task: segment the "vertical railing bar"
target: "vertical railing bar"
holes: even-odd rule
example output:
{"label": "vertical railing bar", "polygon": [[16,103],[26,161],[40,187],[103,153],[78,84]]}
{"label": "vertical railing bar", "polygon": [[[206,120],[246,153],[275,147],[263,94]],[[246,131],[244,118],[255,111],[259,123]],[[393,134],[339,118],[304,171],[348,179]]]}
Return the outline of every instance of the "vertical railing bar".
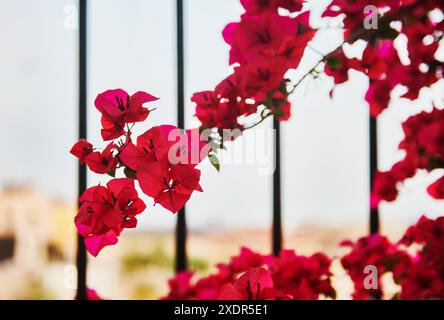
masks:
{"label": "vertical railing bar", "polygon": [[[177,42],[177,119],[178,127],[183,129],[185,128],[184,109],[184,43],[183,10],[183,0],[177,0],[176,4]],[[177,212],[176,237],[175,268],[176,272],[186,271],[187,267],[187,254],[186,249],[187,233],[185,207]]]}
{"label": "vertical railing bar", "polygon": [[282,248],[282,228],[281,205],[282,198],[281,195],[281,142],[280,123],[274,119],[273,121],[273,125],[275,132],[275,146],[274,150],[275,164],[275,170],[273,174],[273,208],[272,231],[272,250],[273,254],[277,256],[281,252]]}
{"label": "vertical railing bar", "polygon": [[[87,0],[79,0],[79,22],[78,45],[78,135],[79,139],[86,138],[87,136],[87,112],[86,108],[87,102]],[[77,254],[76,258],[77,274],[77,291],[76,300],[87,300],[87,295],[86,276],[87,270],[87,254],[82,235],[77,235]],[[85,165],[80,165],[78,171],[78,193],[79,197],[87,189],[87,173]]]}
{"label": "vertical railing bar", "polygon": [[[377,118],[370,116],[369,123],[369,145],[370,167],[370,191],[373,187],[375,177],[378,167],[378,158],[377,127]],[[370,198],[369,208],[370,206],[369,228],[370,234],[374,234],[379,232],[380,227],[379,214],[379,210],[377,206],[373,206]]]}

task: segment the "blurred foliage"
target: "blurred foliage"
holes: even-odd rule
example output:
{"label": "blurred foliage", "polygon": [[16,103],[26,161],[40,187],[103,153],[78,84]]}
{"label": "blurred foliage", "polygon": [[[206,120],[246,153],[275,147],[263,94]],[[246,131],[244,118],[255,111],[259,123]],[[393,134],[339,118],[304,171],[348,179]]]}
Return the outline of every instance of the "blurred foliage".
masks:
{"label": "blurred foliage", "polygon": [[204,260],[197,258],[190,258],[189,262],[189,266],[191,270],[195,270],[200,272],[204,272],[209,269],[209,264]]}
{"label": "blurred foliage", "polygon": [[[139,252],[130,252],[123,256],[121,260],[121,265],[124,273],[132,273],[144,271],[147,267],[156,267],[168,269],[172,267],[174,263],[174,259],[166,253],[165,247],[161,244],[158,244],[153,251],[147,253]],[[189,261],[190,269],[202,272],[207,270],[209,266],[207,262],[201,259],[197,258],[190,258]]]}
{"label": "blurred foliage", "polygon": [[157,299],[157,293],[155,287],[149,284],[139,284],[135,286],[134,291],[133,289],[132,299],[139,300],[144,300]]}
{"label": "blurred foliage", "polygon": [[49,300],[54,299],[54,296],[49,292],[45,289],[40,281],[31,280],[21,296],[18,297],[19,300]]}

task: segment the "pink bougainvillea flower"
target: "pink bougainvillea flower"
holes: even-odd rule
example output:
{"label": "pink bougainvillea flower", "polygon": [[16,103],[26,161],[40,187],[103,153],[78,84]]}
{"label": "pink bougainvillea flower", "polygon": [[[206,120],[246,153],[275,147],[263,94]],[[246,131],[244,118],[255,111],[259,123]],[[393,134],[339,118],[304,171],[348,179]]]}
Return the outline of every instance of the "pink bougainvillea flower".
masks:
{"label": "pink bougainvillea flower", "polygon": [[245,9],[247,14],[252,15],[259,15],[268,12],[273,13],[277,13],[279,7],[289,10],[291,12],[296,12],[302,10],[304,0],[240,0],[241,4]]}
{"label": "pink bougainvillea flower", "polygon": [[258,55],[271,53],[279,49],[284,38],[296,35],[298,28],[296,21],[288,17],[280,16],[276,14],[266,14],[259,16],[242,16],[240,23],[232,23],[227,25],[223,32],[224,39],[232,48],[230,52],[230,64],[237,62],[241,64],[246,64],[255,59]]}
{"label": "pink bougainvillea flower", "polygon": [[175,213],[181,209],[189,199],[194,190],[201,191],[202,190],[199,184],[200,176],[200,171],[191,166],[178,164],[170,167],[165,163],[144,163],[139,169],[137,176],[140,186],[143,192],[154,199],[156,203],[158,203],[173,213]]}
{"label": "pink bougainvillea flower", "polygon": [[390,100],[392,91],[394,87],[387,81],[371,81],[370,86],[366,94],[365,99],[368,102],[370,110],[370,114],[374,117],[376,117],[384,111],[388,107]]}
{"label": "pink bougainvillea flower", "polygon": [[79,200],[79,210],[75,218],[76,227],[80,235],[84,237],[86,249],[94,256],[97,256],[103,247],[117,243],[117,239],[124,228],[133,228],[137,225],[136,215],[140,214],[146,207],[142,200],[138,198],[138,194],[134,187],[134,180],[126,178],[110,180],[106,186],[97,186],[87,189],[82,195]]}
{"label": "pink bougainvillea flower", "polygon": [[130,143],[122,149],[119,157],[125,165],[136,171],[138,170],[141,163],[152,162],[163,162],[167,161],[169,144],[168,139],[168,132],[176,128],[176,127],[167,125],[169,126],[157,126],[150,129],[138,137],[136,145]]}
{"label": "pink bougainvillea flower", "polygon": [[[348,273],[354,283],[353,299],[359,300],[380,299],[383,293],[381,279],[384,273],[389,272],[399,273],[400,269],[396,269],[397,266],[407,266],[411,260],[407,253],[401,250],[387,238],[378,234],[360,238],[357,242],[344,241],[341,245],[352,248],[350,252],[341,258],[341,264]],[[376,286],[367,287],[365,279],[370,274],[364,271],[368,265],[375,266],[377,273],[373,274],[376,276]]]}
{"label": "pink bougainvillea flower", "polygon": [[361,65],[363,68],[365,73],[369,78],[379,80],[383,80],[386,76],[387,71],[389,66],[387,64],[388,62],[382,54],[386,49],[382,49],[381,52],[376,48],[372,45],[368,45],[364,51],[363,56],[361,61]]}
{"label": "pink bougainvillea flower", "polygon": [[416,225],[409,227],[400,242],[401,244],[410,246],[415,244],[417,252],[414,260],[409,264],[400,265],[393,273],[395,281],[401,286],[401,291],[399,295],[401,299],[444,299],[444,222],[444,217],[439,217],[434,220],[422,216],[419,220]]}
{"label": "pink bougainvillea flower", "polygon": [[199,120],[202,124],[202,127],[207,128],[233,129],[240,127],[239,126],[237,119],[241,114],[240,104],[236,103],[217,102],[216,104],[210,106],[204,105],[206,104],[196,106],[196,111],[195,115]]}
{"label": "pink bougainvillea flower", "polygon": [[427,188],[427,192],[434,198],[439,200],[444,199],[444,176],[441,177],[433,183]]}
{"label": "pink bougainvillea flower", "polygon": [[[381,200],[392,201],[397,198],[399,185],[407,179],[413,177],[418,169],[424,169],[430,172],[438,168],[442,168],[444,161],[444,131],[442,123],[444,122],[444,110],[435,108],[430,112],[422,112],[408,118],[402,125],[405,136],[398,147],[405,152],[405,158],[394,164],[390,170],[386,172],[377,173],[373,188],[373,194]],[[437,198],[442,197],[442,183],[440,179],[427,189],[432,197]]]}
{"label": "pink bougainvillea flower", "polygon": [[307,43],[312,39],[314,35],[314,31],[304,33],[299,36],[293,37],[288,37],[282,41],[282,43],[277,52],[277,55],[283,58],[281,61],[284,65],[286,69],[296,69],[299,65],[304,53]]}
{"label": "pink bougainvillea flower", "polygon": [[120,137],[125,134],[125,125],[123,122],[114,120],[115,119],[110,118],[105,115],[102,115],[101,120],[102,127],[101,131],[101,135],[104,141],[107,141],[116,139]]}
{"label": "pink bougainvillea flower", "polygon": [[198,165],[208,154],[209,149],[208,144],[200,133],[198,129],[190,129],[185,131],[181,130],[174,126],[170,125],[164,125],[151,128],[137,138],[137,144],[130,142],[122,148],[119,157],[122,162],[133,170],[138,172],[140,165],[150,162],[168,163],[168,165],[183,164],[194,166]]}
{"label": "pink bougainvillea flower", "polygon": [[219,300],[265,300],[288,299],[288,296],[274,289],[273,281],[269,272],[263,268],[253,268],[243,274],[239,279],[235,280],[233,284],[230,283],[223,286],[219,295]]}
{"label": "pink bougainvillea flower", "polygon": [[349,80],[348,73],[349,69],[363,70],[358,60],[354,58],[348,58],[341,49],[333,54],[328,57],[324,70],[326,74],[333,77],[335,84],[340,84],[345,82]]}
{"label": "pink bougainvillea flower", "polygon": [[285,121],[289,119],[291,114],[291,104],[288,100],[286,95],[279,91],[276,91],[273,95],[271,99],[271,108],[275,118],[279,121]]}
{"label": "pink bougainvillea flower", "polygon": [[82,165],[85,161],[87,156],[93,152],[93,145],[86,140],[87,139],[80,139],[77,143],[76,142],[70,151],[71,155],[72,154],[78,158]]}
{"label": "pink bougainvillea flower", "polygon": [[373,186],[373,195],[378,199],[388,201],[392,201],[396,199],[398,195],[398,191],[396,186],[397,180],[391,172],[377,172],[375,178]]}
{"label": "pink bougainvillea flower", "polygon": [[332,287],[330,278],[331,274],[330,270],[331,260],[325,255],[320,252],[309,257],[296,255],[294,251],[290,250],[283,250],[278,257],[270,256],[266,258],[266,262],[269,266],[272,278],[276,288],[290,295],[295,299],[300,300],[309,300],[318,299],[321,294],[325,296],[334,298],[336,295],[334,288]]}
{"label": "pink bougainvillea flower", "polygon": [[444,159],[444,111],[439,113],[435,111],[435,118],[429,123],[424,123],[421,129],[418,133],[417,140],[421,147],[432,157],[440,159]]}
{"label": "pink bougainvillea flower", "polygon": [[274,0],[240,0],[240,1],[242,5],[245,9],[247,14],[258,15],[259,15],[267,11],[270,11],[278,9],[274,6]]}
{"label": "pink bougainvillea flower", "polygon": [[124,134],[124,124],[144,121],[148,116],[151,111],[141,106],[145,103],[155,101],[157,98],[145,92],[140,91],[130,96],[123,89],[116,89],[112,90],[108,90],[98,95],[95,101],[95,106],[102,114],[102,136],[104,140],[111,140],[119,137]]}
{"label": "pink bougainvillea flower", "polygon": [[96,151],[90,153],[86,156],[85,161],[89,168],[94,172],[101,174],[111,173],[116,168],[117,160],[114,156],[112,151],[116,149],[115,143],[110,143],[102,152]]}
{"label": "pink bougainvillea flower", "polygon": [[285,64],[281,62],[283,58],[279,57],[270,58],[258,57],[245,66],[236,68],[236,72],[241,76],[241,87],[248,92],[268,92],[281,86],[284,79],[283,76],[287,70]]}
{"label": "pink bougainvillea flower", "polygon": [[303,4],[305,0],[274,0],[274,1],[278,7],[288,10],[291,12],[297,12],[301,10],[303,6]]}
{"label": "pink bougainvillea flower", "polygon": [[188,271],[184,272],[179,272],[176,277],[168,280],[168,284],[170,291],[168,295],[161,299],[170,300],[188,300],[193,298],[195,293],[191,283],[191,279],[195,273]]}
{"label": "pink bougainvillea flower", "polygon": [[101,300],[105,300],[100,296],[99,296],[97,292],[96,291],[96,290],[89,288],[87,288],[87,300],[92,300],[92,301],[94,300],[96,301]]}
{"label": "pink bougainvillea flower", "polygon": [[232,257],[230,261],[227,266],[230,273],[235,274],[246,271],[252,268],[260,267],[263,263],[263,256],[245,247],[242,247],[239,255]]}

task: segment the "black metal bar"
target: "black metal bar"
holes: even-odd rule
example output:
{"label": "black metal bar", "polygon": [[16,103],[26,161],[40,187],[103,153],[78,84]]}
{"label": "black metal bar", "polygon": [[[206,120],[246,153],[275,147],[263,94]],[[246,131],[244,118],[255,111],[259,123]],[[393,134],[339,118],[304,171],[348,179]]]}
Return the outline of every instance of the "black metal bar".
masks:
{"label": "black metal bar", "polygon": [[[370,165],[370,190],[372,189],[375,177],[378,167],[378,159],[377,128],[377,119],[371,116],[370,115],[369,126],[369,143]],[[379,214],[379,210],[377,207],[373,207],[370,202],[369,206],[370,208],[370,218],[369,224],[370,234],[374,234],[379,232],[380,227]]]}
{"label": "black metal bar", "polygon": [[275,170],[273,174],[273,209],[272,232],[272,251],[275,256],[279,255],[282,249],[283,244],[282,243],[282,228],[281,205],[281,143],[280,124],[277,120],[273,119],[273,126],[275,130]]}
{"label": "black metal bar", "polygon": [[[178,128],[185,128],[184,109],[184,38],[183,15],[183,0],[177,0],[176,5],[177,35],[177,118]],[[187,233],[186,220],[185,207],[177,213],[176,238],[175,271],[179,272],[187,270],[187,254],[186,249]]]}
{"label": "black metal bar", "polygon": [[[87,0],[79,0],[79,24],[78,47],[78,109],[78,133],[79,139],[87,137],[87,112],[86,108],[87,102],[87,21]],[[79,234],[77,237],[77,254],[76,258],[77,272],[77,289],[76,300],[86,300],[87,298],[86,274],[87,270],[87,254],[83,239]],[[87,173],[85,165],[80,165],[78,172],[78,193],[79,197],[85,190],[87,186]]]}

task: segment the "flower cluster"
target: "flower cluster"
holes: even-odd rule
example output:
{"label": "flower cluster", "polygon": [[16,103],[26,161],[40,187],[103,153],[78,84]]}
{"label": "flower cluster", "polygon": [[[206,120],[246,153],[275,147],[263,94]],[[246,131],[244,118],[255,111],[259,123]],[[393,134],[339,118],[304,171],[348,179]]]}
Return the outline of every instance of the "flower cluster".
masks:
{"label": "flower cluster", "polygon": [[196,105],[196,116],[202,124],[202,128],[207,129],[216,128],[221,129],[245,129],[241,116],[245,117],[260,112],[262,117],[273,114],[277,120],[287,120],[290,115],[290,104],[287,99],[288,95],[285,76],[287,71],[297,67],[301,59],[307,44],[314,35],[314,31],[309,25],[309,12],[283,16],[278,13],[279,7],[293,13],[302,10],[302,0],[241,0],[246,11],[239,22],[228,24],[223,31],[223,37],[230,46],[230,62],[234,67],[233,73],[219,83],[214,90],[201,92],[194,94],[192,100]]}
{"label": "flower cluster", "polygon": [[[382,299],[383,293],[381,279],[382,275],[387,272],[392,272],[400,266],[408,265],[411,260],[409,255],[390,242],[387,237],[377,234],[369,236],[360,238],[354,243],[350,241],[344,241],[341,245],[346,247],[350,247],[351,251],[346,255],[341,258],[341,263],[343,267],[347,272],[354,284],[353,299],[359,300]],[[367,278],[371,271],[376,272],[377,278],[375,279]],[[377,269],[374,270],[366,270],[367,265]],[[377,283],[372,283],[373,280]]]}
{"label": "flower cluster", "polygon": [[[439,217],[435,221],[424,216],[419,219],[417,224],[408,228],[401,240],[397,243],[391,243],[387,238],[380,235],[375,235],[362,238],[355,243],[345,243],[351,247],[352,251],[341,259],[342,264],[354,282],[355,290],[353,294],[353,299],[381,299],[383,295],[383,287],[381,283],[381,277],[386,273],[391,272],[394,281],[401,288],[393,298],[410,300],[415,299],[444,299],[444,217]],[[366,266],[373,266],[377,268],[377,285],[375,289],[365,287],[365,278],[369,275],[363,271]]]}
{"label": "flower cluster", "polygon": [[[336,84],[345,82],[348,78],[348,70],[353,69],[366,73],[370,80],[370,85],[365,98],[369,104],[371,114],[376,117],[388,106],[391,99],[391,93],[395,87],[400,86],[405,87],[405,92],[402,97],[412,100],[417,99],[422,88],[430,86],[442,78],[443,61],[437,59],[436,54],[443,36],[444,22],[434,20],[436,11],[442,12],[444,6],[442,1],[402,1],[398,0],[384,1],[367,0],[363,1],[333,0],[323,15],[327,17],[342,16],[344,25],[344,38],[346,42],[353,43],[357,40],[366,40],[366,46],[361,59],[347,57],[341,48],[327,56],[325,70],[327,74],[333,76]],[[408,55],[408,62],[401,60],[398,50],[394,46],[394,40],[400,36],[408,40],[407,50],[401,54]],[[366,22],[375,18],[376,28],[365,28]],[[373,10],[366,10],[370,5]]]}
{"label": "flower cluster", "polygon": [[335,292],[330,281],[330,259],[323,254],[318,253],[309,257],[297,255],[292,250],[284,250],[278,257],[270,256],[263,256],[243,247],[239,255],[231,258],[229,264],[217,264],[218,272],[202,278],[194,283],[190,282],[193,276],[193,272],[182,272],[169,281],[170,292],[164,299],[207,300],[270,300],[293,299],[318,299],[321,295],[335,298]]}
{"label": "flower cluster", "polygon": [[101,134],[104,141],[110,141],[102,151],[95,149],[91,143],[82,138],[72,148],[70,152],[79,159],[81,164],[85,163],[91,171],[116,177],[116,169],[122,169],[125,178],[115,178],[108,182],[106,186],[95,186],[87,189],[79,199],[79,210],[75,220],[78,233],[83,236],[87,250],[96,257],[103,247],[117,243],[119,234],[126,228],[134,228],[137,224],[136,215],[142,213],[146,207],[135,189],[136,180],[143,192],[165,208],[174,213],[181,209],[189,199],[194,191],[202,191],[200,184],[200,171],[196,167],[206,156],[206,143],[202,141],[198,129],[183,131],[174,126],[168,125],[155,126],[133,140],[131,130],[135,122],[144,122],[152,110],[143,107],[144,104],[158,99],[145,92],[138,92],[131,96],[121,89],[107,91],[98,95],[95,101],[95,106],[102,113],[101,121],[102,127]]}
{"label": "flower cluster", "polygon": [[[322,298],[336,298],[336,292],[332,284],[331,259],[321,252],[308,257],[297,255],[291,250],[283,250],[279,256],[264,256],[243,247],[239,255],[231,258],[229,264],[217,264],[217,272],[193,282],[193,272],[188,271],[177,274],[175,278],[169,280],[169,294],[162,299],[177,300],[274,300],[282,299],[311,300]],[[379,234],[363,237],[354,242],[348,240],[341,243],[342,247],[347,247],[351,250],[340,258],[340,263],[354,284],[353,299],[360,300],[368,300],[383,299],[386,295],[382,277],[390,273],[395,283],[399,286],[399,291],[391,298],[396,299],[444,299],[444,216],[433,220],[422,216],[416,225],[408,228],[401,240],[395,244],[386,237]]]}
{"label": "flower cluster", "polygon": [[428,219],[424,216],[420,218],[417,224],[409,228],[399,243],[409,246],[415,244],[421,246],[413,259],[413,263],[405,265],[397,270],[394,274],[395,279],[401,286],[400,299],[444,299],[444,217],[440,217],[435,220]]}
{"label": "flower cluster", "polygon": [[[379,172],[376,175],[373,190],[373,197],[376,205],[380,200],[391,201],[396,200],[398,193],[398,185],[405,180],[414,176],[417,170],[420,169],[431,171],[444,168],[444,110],[434,108],[431,112],[422,112],[416,115],[409,117],[402,125],[405,137],[398,147],[405,152],[404,158],[400,161],[393,165],[389,171]],[[436,199],[444,199],[444,177],[442,174],[439,179],[429,186],[427,190],[430,195]]]}

